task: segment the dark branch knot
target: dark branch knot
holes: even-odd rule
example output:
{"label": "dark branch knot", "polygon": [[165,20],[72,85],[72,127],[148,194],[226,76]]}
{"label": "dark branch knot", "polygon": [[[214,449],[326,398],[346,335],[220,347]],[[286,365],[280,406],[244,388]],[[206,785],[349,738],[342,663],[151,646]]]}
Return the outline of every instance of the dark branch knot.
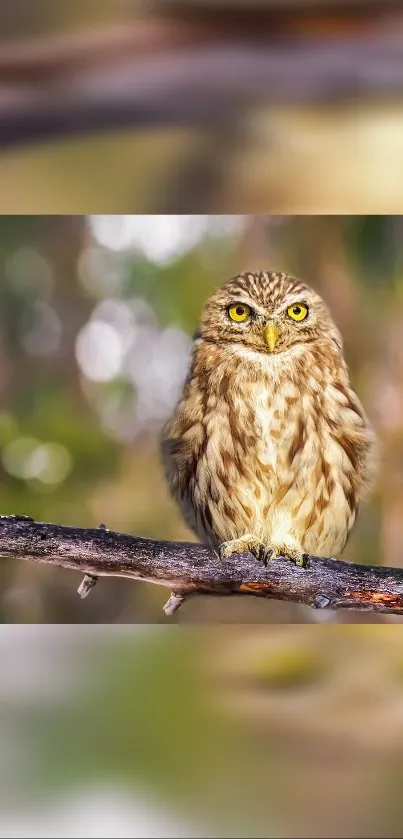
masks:
{"label": "dark branch knot", "polygon": [[317,608],[324,609],[322,608],[327,608],[329,607],[331,602],[329,597],[325,595],[320,594],[316,596],[314,603],[314,607]]}

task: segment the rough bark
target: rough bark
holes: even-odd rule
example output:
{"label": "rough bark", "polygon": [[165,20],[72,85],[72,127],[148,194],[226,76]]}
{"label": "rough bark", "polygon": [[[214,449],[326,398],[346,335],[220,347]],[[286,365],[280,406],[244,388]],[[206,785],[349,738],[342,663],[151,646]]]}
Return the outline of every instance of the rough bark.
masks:
{"label": "rough bark", "polygon": [[112,532],[102,526],[98,529],[86,529],[36,522],[29,518],[20,516],[1,516],[0,521],[0,555],[60,566],[86,574],[79,588],[79,596],[86,597],[100,576],[115,576],[155,583],[170,588],[171,595],[165,607],[165,613],[171,615],[189,595],[199,594],[222,595],[251,595],[295,602],[322,609],[348,609],[400,614],[403,610],[403,569],[354,564],[331,558],[308,557],[307,568],[299,568],[289,561],[280,559],[272,561],[266,567],[250,554],[237,555],[223,562],[207,547],[194,543],[156,541]]}

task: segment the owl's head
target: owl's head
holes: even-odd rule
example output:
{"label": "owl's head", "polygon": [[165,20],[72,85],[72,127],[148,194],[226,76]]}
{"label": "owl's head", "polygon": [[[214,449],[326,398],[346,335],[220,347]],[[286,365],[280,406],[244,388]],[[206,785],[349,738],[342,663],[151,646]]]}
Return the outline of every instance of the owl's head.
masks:
{"label": "owl's head", "polygon": [[206,303],[202,313],[199,331],[201,337],[214,342],[242,345],[247,350],[269,354],[277,354],[296,346],[311,343],[320,339],[327,338],[335,343],[340,350],[342,346],[342,339],[322,298],[312,289],[294,277],[283,273],[269,272],[243,273],[233,278],[211,296]]}

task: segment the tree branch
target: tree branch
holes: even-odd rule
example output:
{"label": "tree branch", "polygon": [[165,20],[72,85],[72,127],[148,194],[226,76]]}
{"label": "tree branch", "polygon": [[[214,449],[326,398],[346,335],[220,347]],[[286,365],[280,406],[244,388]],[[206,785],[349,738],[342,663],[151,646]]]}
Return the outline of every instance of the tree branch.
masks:
{"label": "tree branch", "polygon": [[162,542],[121,534],[104,529],[84,529],[37,522],[22,516],[1,516],[0,521],[0,556],[14,557],[71,569],[86,574],[79,591],[82,597],[87,595],[99,576],[114,576],[150,582],[168,587],[172,593],[164,608],[166,614],[172,615],[187,596],[198,593],[221,595],[243,594],[270,598],[310,605],[315,608],[348,609],[403,614],[403,569],[360,565],[329,558],[309,557],[307,569],[298,568],[287,560],[275,560],[266,567],[249,554],[243,554],[224,561],[219,560],[211,550],[199,544],[176,542]]}
{"label": "tree branch", "polygon": [[[147,127],[183,125],[215,125],[218,119],[224,122],[228,114],[252,109],[254,105],[346,101],[359,97],[394,97],[403,91],[403,44],[394,34],[376,36],[337,38],[321,41],[273,42],[244,37],[228,38],[220,42],[199,40],[172,48],[150,51],[110,66],[95,65],[69,77],[55,78],[40,85],[16,84],[0,86],[0,148],[8,148],[61,136],[73,136],[82,132],[129,127]],[[10,58],[0,53],[0,77]],[[18,67],[13,67],[14,77],[18,75]]]}
{"label": "tree branch", "polygon": [[53,34],[12,43],[0,44],[0,81],[8,83],[27,83],[31,86],[39,82],[47,82],[80,74],[84,69],[120,64],[124,60],[136,61],[144,55],[149,57],[158,52],[174,50],[181,46],[202,42],[208,38],[208,34],[199,26],[195,26],[192,22],[164,19],[149,19],[99,27],[94,29],[57,35]]}

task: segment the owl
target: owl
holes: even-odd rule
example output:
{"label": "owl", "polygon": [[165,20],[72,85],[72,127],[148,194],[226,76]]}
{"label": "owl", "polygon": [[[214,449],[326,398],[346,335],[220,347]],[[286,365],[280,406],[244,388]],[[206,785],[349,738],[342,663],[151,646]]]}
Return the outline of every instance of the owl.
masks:
{"label": "owl", "polygon": [[361,404],[350,383],[349,371],[343,356],[343,341],[325,303],[313,289],[289,274],[273,272],[243,273],[229,280],[206,301],[194,339],[188,375],[179,402],[162,435],[162,456],[168,483],[186,521],[202,542],[214,549],[222,559],[248,550],[265,562],[280,555],[303,567],[307,555],[332,556],[341,552],[354,525],[361,504],[373,481],[376,458],[376,438]]}

